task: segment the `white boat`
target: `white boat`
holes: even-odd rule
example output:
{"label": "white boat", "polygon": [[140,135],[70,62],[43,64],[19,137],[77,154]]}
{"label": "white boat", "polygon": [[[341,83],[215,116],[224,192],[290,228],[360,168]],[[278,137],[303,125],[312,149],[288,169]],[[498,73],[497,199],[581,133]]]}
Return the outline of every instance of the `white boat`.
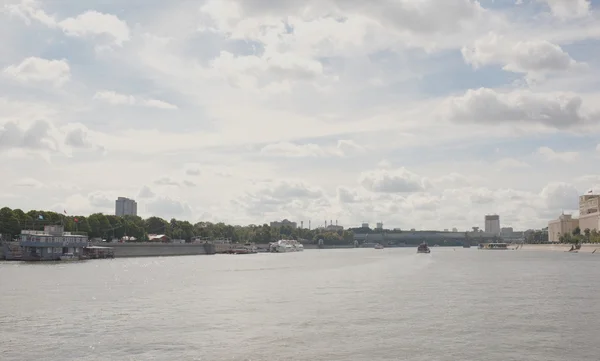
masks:
{"label": "white boat", "polygon": [[489,250],[508,250],[508,244],[504,243],[484,243],[479,245],[478,249]]}
{"label": "white boat", "polygon": [[269,245],[269,251],[275,253],[300,252],[304,250],[304,246],[296,240],[280,240]]}
{"label": "white boat", "polygon": [[65,253],[60,256],[60,260],[63,261],[75,261],[79,260],[79,257],[72,253]]}
{"label": "white boat", "polygon": [[424,242],[419,245],[417,249],[417,253],[429,253],[431,252],[429,247],[428,247],[427,243]]}
{"label": "white boat", "polygon": [[384,246],[379,243],[378,243],[373,247],[376,249],[384,249]]}

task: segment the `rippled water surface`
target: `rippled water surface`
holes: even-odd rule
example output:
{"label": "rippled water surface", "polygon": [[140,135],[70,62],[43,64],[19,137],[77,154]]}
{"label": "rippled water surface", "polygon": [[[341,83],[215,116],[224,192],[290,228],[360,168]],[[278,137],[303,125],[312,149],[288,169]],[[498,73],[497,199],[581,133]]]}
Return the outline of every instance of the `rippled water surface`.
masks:
{"label": "rippled water surface", "polygon": [[430,255],[417,254],[412,249],[390,249],[308,250],[301,253],[203,256],[99,260],[68,264],[34,264],[0,262],[0,360],[253,360],[328,360],[414,360],[559,361],[598,360],[600,352],[600,256],[554,252],[501,251],[479,251],[475,249],[434,248]]}

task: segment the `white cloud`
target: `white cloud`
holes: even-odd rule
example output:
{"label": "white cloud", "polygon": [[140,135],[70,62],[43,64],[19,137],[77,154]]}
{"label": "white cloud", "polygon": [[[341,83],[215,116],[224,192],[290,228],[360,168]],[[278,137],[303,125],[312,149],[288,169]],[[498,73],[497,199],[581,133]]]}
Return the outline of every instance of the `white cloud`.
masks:
{"label": "white cloud", "polygon": [[138,195],[139,198],[144,199],[152,198],[156,195],[155,194],[148,186],[143,186]]}
{"label": "white cloud", "polygon": [[96,191],[88,195],[88,198],[91,206],[107,210],[108,209],[112,210],[115,206],[115,200],[117,197],[100,192]]}
{"label": "white cloud", "polygon": [[340,203],[344,204],[349,203],[355,203],[360,202],[360,199],[357,192],[353,190],[349,189],[345,187],[338,187],[337,190],[337,197]]}
{"label": "white cloud", "polygon": [[33,0],[22,0],[5,6],[5,10],[11,15],[17,16],[21,18],[29,25],[32,20],[36,21],[50,28],[57,28],[63,31],[67,36],[78,37],[95,37],[104,36],[108,37],[110,43],[122,46],[124,42],[130,40],[130,31],[128,25],[113,14],[106,14],[93,10],[89,10],[74,17],[69,17],[59,21],[54,15],[48,14],[43,8],[40,2]]}
{"label": "white cloud", "polygon": [[574,18],[581,17],[589,15],[591,4],[590,0],[536,0],[540,3],[544,3],[551,9],[552,14],[560,18]]}
{"label": "white cloud", "polygon": [[223,78],[231,84],[238,87],[245,88],[253,87],[257,85],[260,76],[266,73],[277,79],[311,79],[321,75],[323,71],[322,64],[316,60],[304,59],[296,55],[288,54],[283,54],[275,52],[271,53],[266,53],[261,57],[253,55],[243,56],[235,56],[227,51],[222,51],[219,57],[211,61],[211,75]]}
{"label": "white cloud", "polygon": [[580,156],[578,152],[570,151],[562,152],[558,152],[548,147],[541,147],[537,149],[537,153],[541,156],[547,161],[557,161],[570,162],[578,160]]}
{"label": "white cloud", "polygon": [[40,181],[32,178],[24,178],[15,182],[14,185],[18,187],[29,188],[43,188],[44,184]]}
{"label": "white cloud", "polygon": [[398,168],[400,169],[390,171],[388,170],[378,170],[366,172],[361,175],[360,180],[361,185],[370,191],[384,193],[406,193],[424,191],[430,187],[430,184],[428,180],[413,173],[404,168]]}
{"label": "white cloud", "polygon": [[[598,14],[584,1],[531,1],[518,5],[463,0],[377,1],[367,4],[353,0],[293,1],[207,1],[200,5],[186,2],[146,4],[143,11],[127,3],[86,4],[87,8],[75,8],[64,2],[9,1],[0,11],[0,40],[4,46],[0,59],[0,161],[2,166],[0,204],[23,209],[67,209],[69,213],[111,212],[117,196],[137,197],[140,215],[257,224],[283,218],[320,224],[334,218],[347,227],[382,220],[386,226],[423,229],[482,226],[484,213],[500,213],[502,224],[522,228],[542,227],[563,209],[576,208],[576,195],[600,183],[600,177],[588,167],[598,158],[590,149],[600,134],[600,89],[594,80],[599,73],[596,50],[600,33]],[[462,50],[463,60],[456,58],[456,50]]]}
{"label": "white cloud", "polygon": [[475,177],[468,177],[458,173],[454,172],[442,176],[436,179],[432,180],[432,183],[437,187],[444,189],[452,188],[453,189],[459,189],[465,187],[471,186],[473,183],[471,178],[477,178]]}
{"label": "white cloud", "polygon": [[519,90],[502,93],[489,88],[469,89],[464,95],[453,97],[445,101],[441,109],[444,114],[451,120],[459,122],[473,122],[497,124],[507,123],[536,124],[541,124],[549,127],[562,129],[574,127],[589,122],[597,123],[600,118],[594,112],[590,115],[582,108],[583,104],[582,98],[574,94],[564,93],[549,93],[541,94],[532,92],[528,90]]}
{"label": "white cloud", "polygon": [[305,183],[291,180],[281,180],[273,182],[260,182],[242,195],[233,199],[231,204],[235,207],[240,207],[246,214],[243,216],[256,215],[262,217],[290,218],[299,216],[305,219],[310,219],[310,215],[325,210],[331,205],[323,190],[319,188],[311,186]]}
{"label": "white cloud", "polygon": [[67,145],[76,148],[88,148],[92,145],[87,138],[87,134],[85,130],[81,128],[75,128],[71,130],[66,134],[65,143]]}
{"label": "white cloud", "polygon": [[545,200],[549,209],[566,209],[571,210],[579,208],[578,203],[578,198],[579,192],[573,185],[564,183],[551,183],[542,189],[541,195]]}
{"label": "white cloud", "polygon": [[493,33],[489,34],[475,41],[472,47],[463,47],[461,51],[465,61],[476,69],[487,65],[499,65],[506,71],[526,74],[531,79],[539,78],[548,73],[585,69],[585,64],[578,63],[557,45],[545,40],[538,40],[508,39]]}
{"label": "white cloud", "polygon": [[195,187],[197,186],[194,182],[187,180],[185,180],[181,183],[184,185],[188,187]]}
{"label": "white cloud", "polygon": [[177,218],[185,218],[189,217],[192,213],[191,207],[185,202],[184,202],[166,197],[161,197],[146,204],[146,210],[152,214],[166,219]]}
{"label": "white cloud", "polygon": [[17,123],[13,122],[5,123],[0,131],[0,151],[15,148],[38,150],[43,150],[56,151],[59,147],[56,140],[51,133],[51,128],[50,124],[44,121],[38,121],[26,128],[20,127]]}
{"label": "white cloud", "polygon": [[265,145],[261,150],[262,153],[267,154],[279,156],[296,157],[307,157],[324,156],[327,152],[318,145],[314,144],[308,144],[298,145],[288,142],[280,142],[280,143]]}
{"label": "white cloud", "polygon": [[351,140],[339,140],[336,146],[331,145],[325,146],[314,144],[296,144],[289,142],[281,142],[267,145],[261,148],[261,153],[267,155],[283,157],[319,157],[336,156],[340,157],[347,156],[363,152],[364,148]]}
{"label": "white cloud", "polygon": [[510,158],[503,158],[496,162],[495,164],[498,168],[502,169],[519,168],[528,168],[531,166],[527,163],[516,159]]}
{"label": "white cloud", "polygon": [[198,168],[190,168],[186,170],[185,173],[190,176],[198,176],[202,174],[201,170]]}
{"label": "white cloud", "polygon": [[70,79],[70,67],[66,59],[55,60],[51,60],[35,57],[26,58],[18,64],[9,66],[3,69],[3,73],[8,76],[16,79],[20,81],[31,83],[36,82],[46,82],[57,86],[61,86]]}
{"label": "white cloud", "polygon": [[154,182],[156,185],[165,186],[178,186],[179,184],[179,182],[167,176],[165,176],[154,181]]}
{"label": "white cloud", "polygon": [[130,36],[127,24],[114,15],[110,14],[105,14],[95,11],[87,11],[74,17],[62,20],[58,24],[67,35],[79,37],[105,35],[110,36],[116,44],[120,46],[126,41],[128,41]]}
{"label": "white cloud", "polygon": [[114,91],[99,91],[95,93],[93,99],[106,102],[112,105],[136,105],[155,108],[162,109],[179,109],[176,105],[171,104],[164,101],[153,99],[146,99],[142,97],[138,97],[131,95],[127,95],[118,93]]}

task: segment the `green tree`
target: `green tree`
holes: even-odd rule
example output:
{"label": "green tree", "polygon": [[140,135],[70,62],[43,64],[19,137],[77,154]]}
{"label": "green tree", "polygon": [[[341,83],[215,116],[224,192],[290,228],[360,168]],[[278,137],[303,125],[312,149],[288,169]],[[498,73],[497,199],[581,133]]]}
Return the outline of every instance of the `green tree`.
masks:
{"label": "green tree", "polygon": [[[199,222],[195,224],[185,221],[174,219],[167,221],[159,217],[150,217],[144,220],[140,217],[128,215],[121,217],[99,213],[95,213],[88,216],[80,215],[65,215],[61,213],[39,210],[31,210],[27,212],[18,209],[12,210],[8,207],[0,208],[0,232],[11,237],[19,234],[22,229],[33,229],[40,230],[46,225],[64,225],[65,231],[73,231],[86,232],[91,238],[100,237],[108,239],[114,238],[121,238],[126,235],[134,237],[141,241],[147,240],[147,235],[151,233],[165,233],[171,237],[184,239],[188,242],[195,237],[212,240],[223,239],[229,239],[235,242],[269,243],[284,238],[288,238],[311,242],[323,238],[327,244],[353,244],[354,234],[352,229],[331,232],[321,229],[300,229],[287,226],[280,228],[272,228],[267,224],[258,225],[236,226],[223,223]],[[597,232],[590,232],[590,239],[600,239]]]}
{"label": "green tree", "polygon": [[600,235],[596,229],[593,229],[590,234],[590,242],[595,243],[599,243],[600,241]]}
{"label": "green tree", "polygon": [[589,228],[585,228],[587,229],[584,229],[584,233],[586,242],[590,243],[591,232]]}
{"label": "green tree", "polygon": [[7,207],[3,207],[0,211],[0,234],[9,235],[7,236],[11,238],[17,235],[21,232],[21,224],[18,217],[11,209]]}
{"label": "green tree", "polygon": [[91,231],[90,225],[86,217],[80,216],[81,217],[77,217],[77,223],[76,228],[78,232],[84,232],[88,234],[88,236],[91,232]]}
{"label": "green tree", "polygon": [[148,234],[167,234],[170,228],[169,227],[169,223],[163,219],[158,217],[149,217],[145,222],[145,227],[144,227]]}

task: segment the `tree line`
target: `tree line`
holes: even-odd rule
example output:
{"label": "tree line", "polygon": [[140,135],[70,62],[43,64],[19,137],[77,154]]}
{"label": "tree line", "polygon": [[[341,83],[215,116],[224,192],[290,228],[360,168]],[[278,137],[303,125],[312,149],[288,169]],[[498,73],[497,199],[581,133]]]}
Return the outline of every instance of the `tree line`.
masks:
{"label": "tree line", "polygon": [[32,210],[25,212],[20,209],[12,209],[5,207],[0,209],[0,234],[10,240],[24,230],[43,230],[45,225],[63,224],[66,232],[85,232],[90,238],[115,239],[121,239],[126,236],[133,237],[138,241],[148,241],[148,234],[163,234],[172,239],[183,239],[188,243],[195,237],[199,237],[204,240],[213,240],[226,239],[239,243],[251,242],[258,243],[267,243],[283,239],[291,239],[304,240],[316,243],[319,239],[323,239],[326,244],[349,244],[353,242],[354,236],[353,232],[347,230],[329,231],[322,229],[303,229],[286,226],[279,228],[271,227],[267,224],[241,226],[222,223],[200,222],[193,224],[187,221],[172,219],[168,221],[159,217],[151,217],[144,219],[138,216],[127,215],[122,217],[97,213],[87,216],[62,214],[50,211]]}
{"label": "tree line", "polygon": [[570,233],[563,234],[559,236],[559,243],[570,243],[574,244],[587,243],[600,243],[600,233],[595,229],[591,230],[588,228],[584,229],[583,234],[580,228],[581,227],[577,227]]}

